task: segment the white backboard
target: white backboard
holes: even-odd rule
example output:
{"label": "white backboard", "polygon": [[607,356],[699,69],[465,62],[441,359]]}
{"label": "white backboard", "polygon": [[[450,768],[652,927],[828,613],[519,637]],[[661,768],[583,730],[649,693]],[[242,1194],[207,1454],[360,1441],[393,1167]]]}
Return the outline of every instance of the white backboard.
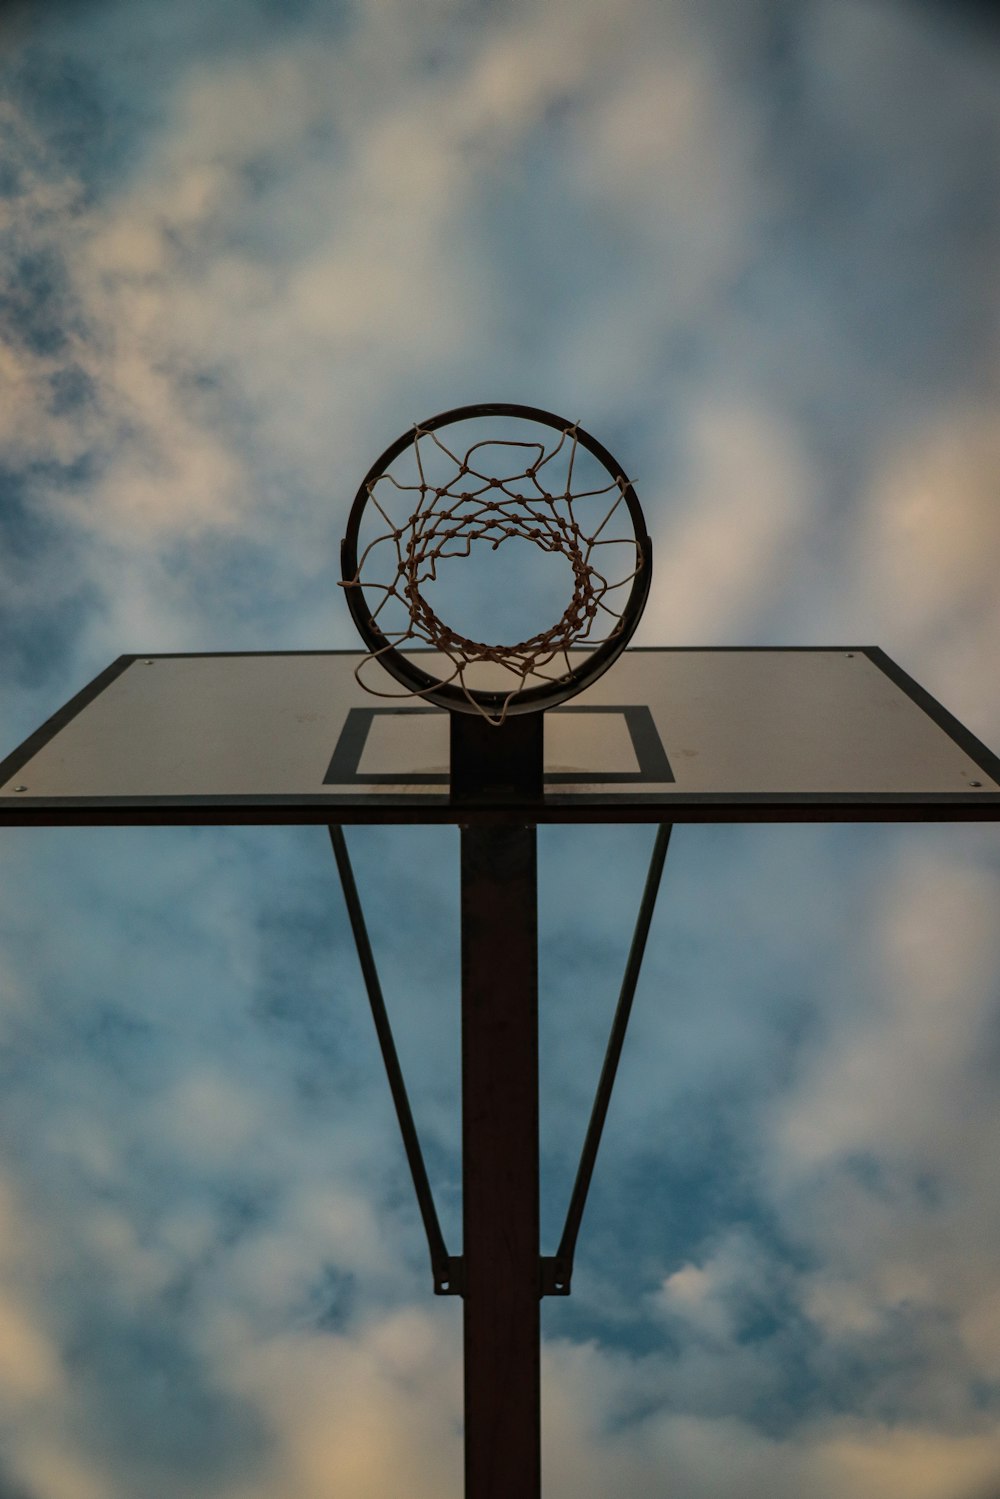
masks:
{"label": "white backboard", "polygon": [[[545,802],[532,808],[532,821],[944,820],[1000,817],[1000,760],[874,647],[823,649],[631,649],[593,686],[545,716]],[[395,696],[399,685],[375,667],[390,697],[374,697],[354,679],[360,652],[123,656],[0,765],[0,823],[245,823],[467,821],[480,813],[450,805],[448,714],[414,699]]]}

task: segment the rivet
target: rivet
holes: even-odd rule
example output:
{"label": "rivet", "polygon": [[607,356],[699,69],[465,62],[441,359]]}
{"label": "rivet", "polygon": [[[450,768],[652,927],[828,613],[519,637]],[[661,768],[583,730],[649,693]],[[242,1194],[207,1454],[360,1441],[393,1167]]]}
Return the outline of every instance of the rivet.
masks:
{"label": "rivet", "polygon": [[18,785],[13,788],[14,793],[23,793],[28,791],[28,787],[24,785]]}
{"label": "rivet", "polygon": [[149,665],[155,664],[152,658],[147,658],[143,660],[142,664]]}
{"label": "rivet", "polygon": [[969,785],[972,787],[978,788],[982,787],[982,782],[978,780],[970,780]]}

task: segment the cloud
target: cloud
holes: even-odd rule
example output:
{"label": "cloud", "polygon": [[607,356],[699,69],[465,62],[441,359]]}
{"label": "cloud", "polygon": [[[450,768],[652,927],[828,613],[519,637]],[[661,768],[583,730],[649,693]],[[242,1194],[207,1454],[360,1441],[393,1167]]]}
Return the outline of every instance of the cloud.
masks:
{"label": "cloud", "polygon": [[770,611],[773,592],[801,559],[806,520],[813,500],[808,466],[794,434],[758,408],[723,408],[709,401],[690,416],[688,469],[677,484],[669,517],[659,521],[655,542],[656,596],[644,616],[643,639],[674,644],[726,643],[752,635],[755,620]]}
{"label": "cloud", "polygon": [[898,1160],[920,1161],[932,1170],[939,1153],[944,1163],[962,1160],[966,1143],[964,1111],[993,1018],[992,976],[1000,956],[993,914],[998,891],[996,874],[987,866],[966,864],[940,848],[915,850],[907,864],[898,866],[884,892],[876,926],[880,950],[875,954],[869,994],[883,996],[881,1004],[864,1012],[856,999],[843,1016],[840,1043],[823,1047],[816,1074],[802,1077],[800,1097],[792,1104],[781,1126],[781,1145],[791,1158],[804,1165],[875,1148]]}
{"label": "cloud", "polygon": [[0,1302],[0,1383],[4,1390],[5,1400],[15,1403],[25,1399],[36,1399],[57,1394],[61,1373],[59,1360],[50,1342],[44,1339],[29,1317],[9,1298]]}
{"label": "cloud", "polygon": [[225,1379],[249,1395],[277,1438],[267,1459],[254,1477],[222,1492],[233,1499],[256,1499],[279,1492],[288,1499],[316,1499],[333,1484],[346,1493],[405,1492],[421,1499],[449,1492],[461,1484],[460,1365],[456,1327],[422,1311],[408,1310],[373,1320],[353,1338],[289,1333],[264,1343],[240,1337],[225,1362]]}
{"label": "cloud", "polygon": [[714,1246],[702,1264],[688,1262],[668,1275],[653,1300],[657,1312],[669,1320],[679,1320],[695,1336],[728,1345],[734,1341],[748,1315],[751,1321],[761,1299],[766,1293],[769,1273],[773,1273],[767,1254],[744,1232],[735,1229]]}
{"label": "cloud", "polygon": [[954,1437],[904,1427],[859,1434],[845,1433],[824,1444],[823,1457],[831,1478],[839,1485],[838,1491],[896,1499],[911,1495],[918,1499],[951,1499],[995,1478],[1000,1460],[995,1440],[990,1435]]}
{"label": "cloud", "polygon": [[[558,1344],[548,1349],[544,1373],[547,1394],[544,1482],[557,1499],[593,1499],[612,1491],[649,1495],[651,1499],[704,1499],[734,1491],[756,1498],[810,1494],[822,1499],[840,1499],[846,1492],[859,1499],[893,1499],[916,1492],[926,1499],[952,1499],[997,1476],[1000,1454],[993,1432],[956,1435],[903,1424],[891,1427],[849,1418],[835,1418],[803,1428],[790,1439],[777,1441],[735,1418],[709,1419],[669,1409],[648,1399],[655,1372],[592,1345]],[[628,1388],[641,1386],[647,1391],[647,1408],[639,1420],[620,1425],[614,1415]]]}
{"label": "cloud", "polygon": [[873,467],[871,497],[865,525],[858,536],[859,566],[868,589],[881,591],[886,630],[920,663],[928,685],[988,741],[996,743],[1000,732],[999,711],[980,686],[1000,645],[1000,612],[993,565],[1000,552],[1000,512],[995,501],[1000,474],[1000,449],[993,410],[970,404],[951,410],[942,410],[895,435]]}

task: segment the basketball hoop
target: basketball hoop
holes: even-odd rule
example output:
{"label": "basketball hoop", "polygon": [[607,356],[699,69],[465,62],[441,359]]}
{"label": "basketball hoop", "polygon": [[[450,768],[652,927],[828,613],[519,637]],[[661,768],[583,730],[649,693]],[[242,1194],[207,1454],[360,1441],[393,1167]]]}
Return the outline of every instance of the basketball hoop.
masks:
{"label": "basketball hoop", "polygon": [[[578,425],[550,413],[518,404],[463,406],[416,425],[381,454],[358,489],[342,546],[342,581],[353,618],[370,653],[356,673],[362,686],[377,696],[416,696],[456,712],[478,714],[496,726],[510,716],[539,711],[563,702],[599,677],[624,649],[639,621],[651,584],[651,543],[634,489],[611,454]],[[562,558],[572,579],[569,599],[554,623],[514,642],[479,639],[472,627],[460,628],[442,619],[431,597],[447,559],[481,557],[515,541],[527,542],[551,558]],[[364,673],[376,661],[403,685],[404,693],[388,692]],[[444,674],[435,677],[413,652],[437,652]],[[457,429],[445,442],[441,429]],[[586,652],[571,662],[570,649]]]}
{"label": "basketball hoop", "polygon": [[[465,406],[417,426],[383,453],[358,490],[343,547],[343,588],[366,649],[122,655],[0,762],[0,826],[326,826],[429,1251],[435,1293],[463,1298],[465,1493],[468,1499],[541,1499],[541,1297],[570,1295],[575,1250],[636,992],[673,824],[1000,821],[1000,759],[877,647],[626,648],[650,590],[651,546],[633,489],[610,454],[576,425],[525,406]],[[538,826],[659,824],[561,1238],[555,1255],[542,1255],[540,1226]],[[451,824],[459,830],[462,1252],[451,1256],[441,1230],[343,827]],[[403,686],[396,694],[363,679],[378,662]],[[618,658],[616,673],[563,712],[557,706],[596,680]],[[418,701],[373,706],[366,691]],[[538,609],[538,580],[553,584]]]}

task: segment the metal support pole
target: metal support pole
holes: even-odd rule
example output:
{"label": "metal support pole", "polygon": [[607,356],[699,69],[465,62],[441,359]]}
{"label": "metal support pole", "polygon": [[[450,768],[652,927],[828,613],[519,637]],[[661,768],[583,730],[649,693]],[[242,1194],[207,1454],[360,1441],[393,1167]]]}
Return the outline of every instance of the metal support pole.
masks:
{"label": "metal support pole", "polygon": [[461,829],[461,873],[465,1410],[466,1499],[540,1499],[540,1316],[536,833],[533,827],[480,826]]}

